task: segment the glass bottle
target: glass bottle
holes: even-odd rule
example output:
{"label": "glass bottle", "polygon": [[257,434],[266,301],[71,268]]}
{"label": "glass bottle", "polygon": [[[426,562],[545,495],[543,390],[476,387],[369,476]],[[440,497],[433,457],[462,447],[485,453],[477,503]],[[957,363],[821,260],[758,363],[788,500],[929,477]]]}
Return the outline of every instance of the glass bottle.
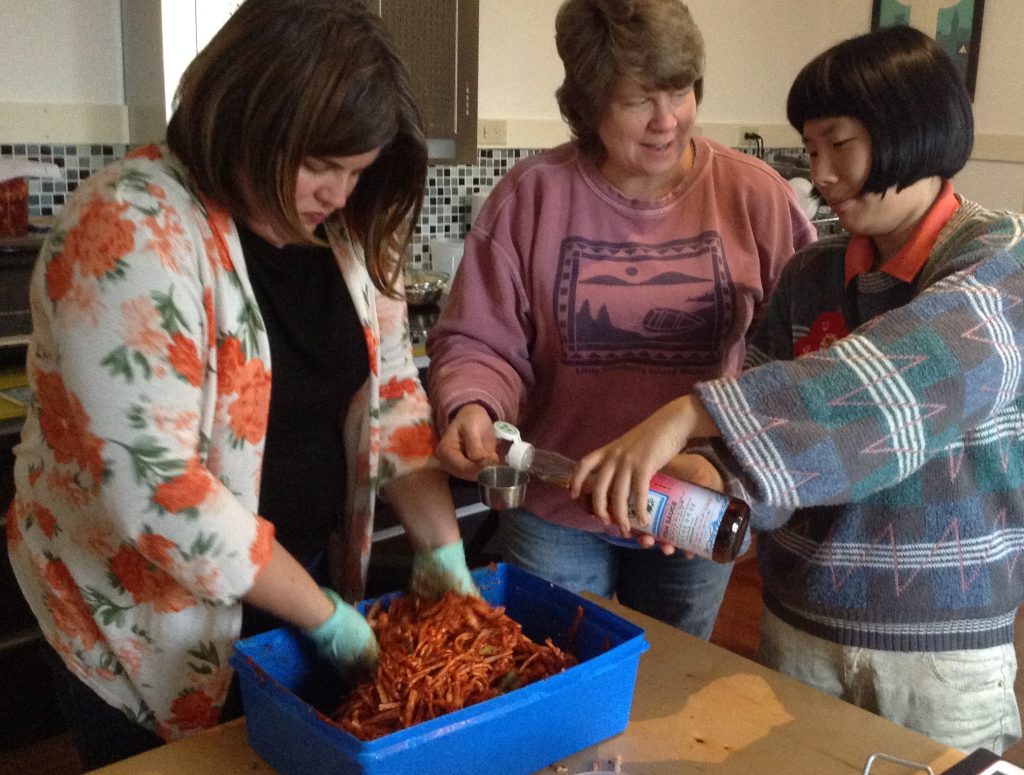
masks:
{"label": "glass bottle", "polygon": [[[746,547],[750,512],[749,507],[744,501],[698,485],[676,479],[659,472],[652,477],[647,499],[647,524],[641,524],[631,504],[629,520],[633,530],[652,535],[682,550],[720,562],[732,562]],[[577,466],[576,462],[556,452],[537,448],[521,439],[519,430],[509,422],[497,421],[494,425],[499,457],[509,465],[556,486],[569,489]]]}

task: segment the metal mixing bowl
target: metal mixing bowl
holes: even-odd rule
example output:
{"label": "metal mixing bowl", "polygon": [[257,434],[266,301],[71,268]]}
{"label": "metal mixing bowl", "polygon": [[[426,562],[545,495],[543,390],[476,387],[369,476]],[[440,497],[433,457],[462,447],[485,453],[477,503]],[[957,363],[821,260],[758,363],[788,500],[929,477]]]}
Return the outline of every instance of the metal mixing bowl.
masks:
{"label": "metal mixing bowl", "polygon": [[425,306],[438,304],[448,285],[449,277],[448,273],[425,270],[411,270],[405,275],[404,282],[405,294],[407,303],[412,306]]}

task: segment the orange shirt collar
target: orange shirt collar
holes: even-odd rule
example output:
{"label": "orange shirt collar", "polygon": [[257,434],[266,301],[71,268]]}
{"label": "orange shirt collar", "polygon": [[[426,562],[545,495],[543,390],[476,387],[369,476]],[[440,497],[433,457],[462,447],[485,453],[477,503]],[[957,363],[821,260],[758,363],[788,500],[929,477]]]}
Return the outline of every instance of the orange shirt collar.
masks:
{"label": "orange shirt collar", "polygon": [[[913,281],[929,257],[940,232],[961,204],[954,193],[952,183],[947,180],[943,184],[937,199],[907,241],[896,254],[878,269],[906,283]],[[847,286],[859,274],[872,270],[875,258],[874,244],[868,236],[854,235],[850,241],[845,254],[845,278]]]}

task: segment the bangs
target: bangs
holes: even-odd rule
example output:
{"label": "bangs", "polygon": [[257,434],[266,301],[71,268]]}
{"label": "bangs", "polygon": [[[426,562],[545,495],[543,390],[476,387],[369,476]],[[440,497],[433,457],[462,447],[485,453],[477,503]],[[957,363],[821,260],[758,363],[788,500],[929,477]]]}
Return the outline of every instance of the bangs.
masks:
{"label": "bangs", "polygon": [[668,91],[685,89],[695,84],[699,77],[694,75],[689,69],[681,70],[677,68],[663,68],[663,72],[653,72],[647,69],[642,76],[634,76],[645,89],[652,90],[664,90]]}
{"label": "bangs", "polygon": [[354,99],[342,88],[334,92],[338,99],[323,102],[311,117],[307,147],[310,154],[321,156],[354,156],[379,148],[385,148],[393,142],[399,133],[399,108],[392,95],[379,94],[371,107],[367,108],[367,101]]}
{"label": "bangs", "polygon": [[847,89],[843,78],[834,75],[830,67],[806,68],[798,75],[792,86],[787,99],[787,120],[801,134],[806,121],[828,117],[844,115],[859,115],[856,106],[859,101],[856,96]]}
{"label": "bangs", "polygon": [[[309,155],[326,156],[353,156],[390,145],[398,134],[400,108],[393,79],[379,67],[364,67],[350,74],[332,72],[322,74],[332,81],[323,93],[328,95],[328,99],[304,97],[297,113],[306,117],[306,136],[301,144]],[[313,95],[317,90],[312,90],[306,94]]]}
{"label": "bangs", "polygon": [[867,193],[881,193],[894,186],[900,189],[928,176],[951,178],[965,165],[973,145],[973,115],[970,99],[954,65],[944,50],[930,37],[910,26],[892,26],[840,42],[808,63],[796,77],[787,98],[787,119],[801,135],[807,121],[834,116],[850,116],[864,124],[871,138],[872,166],[862,190]]}

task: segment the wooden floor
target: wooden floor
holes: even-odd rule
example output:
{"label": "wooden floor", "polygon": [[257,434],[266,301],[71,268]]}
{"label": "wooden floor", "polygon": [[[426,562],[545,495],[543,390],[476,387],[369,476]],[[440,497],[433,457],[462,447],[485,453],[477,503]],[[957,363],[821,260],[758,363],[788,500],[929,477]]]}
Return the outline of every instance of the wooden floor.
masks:
{"label": "wooden floor", "polygon": [[[738,563],[732,576],[711,640],[715,644],[748,658],[753,658],[757,644],[757,630],[761,607],[761,583],[753,558],[745,558]],[[30,773],[34,775],[78,775],[82,772],[67,735],[60,735],[15,751],[0,751],[0,773]],[[1024,667],[1024,608],[1017,617],[1018,662]],[[1024,767],[1024,742],[1020,742],[1004,755],[1005,759]],[[1019,705],[1024,709],[1024,668],[1018,672],[1016,691]]]}

